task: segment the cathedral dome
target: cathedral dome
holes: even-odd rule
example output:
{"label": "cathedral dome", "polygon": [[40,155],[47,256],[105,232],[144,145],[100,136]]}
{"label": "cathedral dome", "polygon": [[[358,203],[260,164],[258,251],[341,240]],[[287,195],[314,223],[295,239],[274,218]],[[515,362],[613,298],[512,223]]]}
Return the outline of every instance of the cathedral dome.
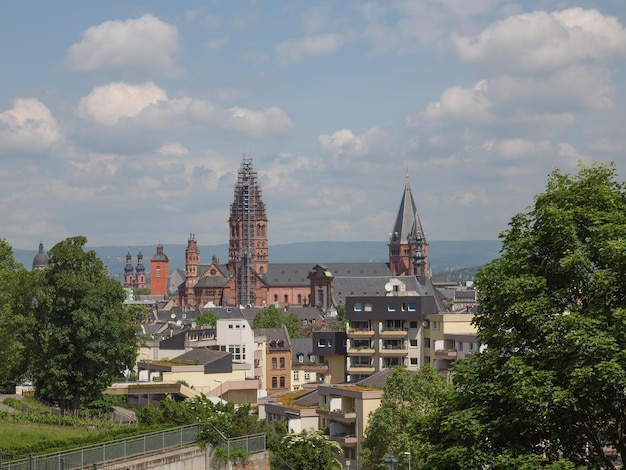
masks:
{"label": "cathedral dome", "polygon": [[157,252],[152,256],[150,261],[153,262],[169,262],[168,256],[163,253],[163,246],[162,244],[158,244],[156,248]]}
{"label": "cathedral dome", "polygon": [[44,269],[49,267],[49,257],[44,251],[42,242],[40,242],[39,247],[39,251],[35,256],[33,260],[32,269],[35,270],[39,270]]}

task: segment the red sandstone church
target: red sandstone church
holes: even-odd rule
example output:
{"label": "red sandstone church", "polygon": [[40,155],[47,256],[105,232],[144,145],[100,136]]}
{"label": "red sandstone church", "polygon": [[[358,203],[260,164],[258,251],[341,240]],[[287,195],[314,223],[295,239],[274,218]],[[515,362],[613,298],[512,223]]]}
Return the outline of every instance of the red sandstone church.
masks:
{"label": "red sandstone church", "polygon": [[[229,248],[228,261],[222,264],[214,255],[209,264],[202,264],[195,235],[191,234],[187,242],[184,280],[178,288],[178,303],[182,306],[200,308],[208,304],[219,306],[265,306],[271,304],[286,306],[315,306],[324,310],[339,306],[347,295],[363,295],[363,292],[351,292],[349,279],[373,277],[422,276],[428,275],[427,242],[410,188],[407,171],[405,187],[397,217],[389,241],[389,263],[344,263],[320,264],[313,266],[309,263],[270,263],[268,246],[268,220],[256,171],[250,157],[244,156],[239,170],[229,217]],[[167,267],[167,257],[163,254],[161,245],[161,252],[157,246],[158,263],[151,262],[151,283],[158,281]],[[342,279],[342,292],[337,289],[337,282]]]}

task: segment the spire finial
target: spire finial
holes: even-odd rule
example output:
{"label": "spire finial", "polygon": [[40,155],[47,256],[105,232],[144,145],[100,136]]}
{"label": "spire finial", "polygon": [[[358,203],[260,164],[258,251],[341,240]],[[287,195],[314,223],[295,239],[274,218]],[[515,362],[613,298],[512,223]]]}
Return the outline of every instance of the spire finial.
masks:
{"label": "spire finial", "polygon": [[409,174],[408,163],[406,169],[406,174],[405,174],[407,181],[409,178]]}

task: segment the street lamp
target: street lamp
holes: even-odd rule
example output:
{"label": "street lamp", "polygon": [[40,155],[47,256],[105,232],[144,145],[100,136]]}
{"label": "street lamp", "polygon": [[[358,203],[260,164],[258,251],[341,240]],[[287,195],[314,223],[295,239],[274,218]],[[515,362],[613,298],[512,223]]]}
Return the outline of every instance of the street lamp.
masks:
{"label": "street lamp", "polygon": [[220,384],[220,390],[219,399],[222,400],[222,385],[223,381],[218,379],[214,379],[214,381]]}
{"label": "street lamp", "polygon": [[391,449],[389,449],[389,455],[383,460],[385,468],[385,470],[397,470],[398,468],[398,464],[399,460],[394,456]]}
{"label": "street lamp", "polygon": [[411,470],[411,452],[407,451],[405,451],[404,454],[407,455],[408,455],[408,470]]}

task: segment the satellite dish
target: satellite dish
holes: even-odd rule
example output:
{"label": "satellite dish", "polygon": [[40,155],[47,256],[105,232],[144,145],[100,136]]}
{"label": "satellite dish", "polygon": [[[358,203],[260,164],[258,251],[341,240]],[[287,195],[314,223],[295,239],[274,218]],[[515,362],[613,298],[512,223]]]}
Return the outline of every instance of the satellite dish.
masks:
{"label": "satellite dish", "polygon": [[391,282],[387,282],[384,287],[386,292],[392,292],[393,288],[393,286]]}
{"label": "satellite dish", "polygon": [[175,319],[176,318],[176,314],[174,313],[171,314],[171,319]]}
{"label": "satellite dish", "polygon": [[177,326],[181,326],[182,325],[182,321],[180,320],[179,320],[176,322]]}

